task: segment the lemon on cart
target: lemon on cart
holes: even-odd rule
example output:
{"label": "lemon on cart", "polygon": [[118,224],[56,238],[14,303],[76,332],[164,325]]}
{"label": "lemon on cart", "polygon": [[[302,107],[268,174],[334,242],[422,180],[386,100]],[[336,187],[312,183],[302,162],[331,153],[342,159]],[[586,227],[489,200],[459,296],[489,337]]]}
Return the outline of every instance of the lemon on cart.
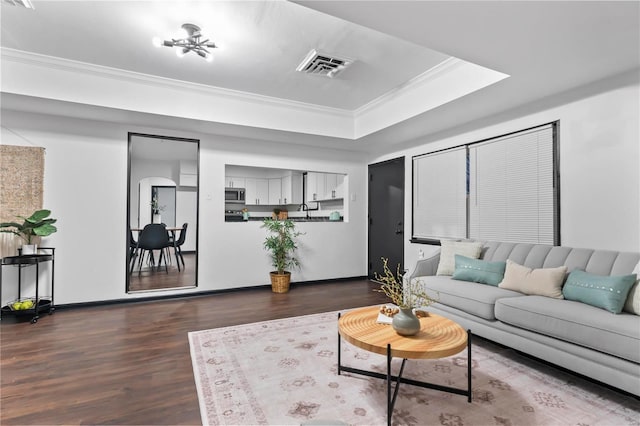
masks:
{"label": "lemon on cart", "polygon": [[14,302],[11,306],[13,310],[27,310],[33,308],[34,304],[33,300],[28,299],[30,300],[18,301]]}

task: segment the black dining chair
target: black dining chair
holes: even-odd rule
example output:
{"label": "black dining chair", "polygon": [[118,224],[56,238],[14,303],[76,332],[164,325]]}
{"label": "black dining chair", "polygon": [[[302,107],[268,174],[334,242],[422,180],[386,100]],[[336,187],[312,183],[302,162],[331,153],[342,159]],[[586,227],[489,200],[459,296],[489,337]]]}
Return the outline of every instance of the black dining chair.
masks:
{"label": "black dining chair", "polygon": [[[160,254],[157,266],[158,271],[161,266],[163,259],[165,260],[165,270],[168,274],[168,269],[167,260],[164,255],[165,249],[170,246],[168,233],[164,224],[149,224],[144,227],[139,236],[136,247],[136,256],[139,256],[138,262],[139,266],[139,272],[140,274],[145,252],[148,252],[149,257],[152,267],[155,263],[154,250],[159,250]],[[133,270],[132,266],[131,273]]]}
{"label": "black dining chair", "polygon": [[136,249],[138,244],[133,235],[133,231],[129,228],[129,252],[130,262],[132,266],[131,271],[133,270],[133,264],[135,264],[136,255],[137,253]]}
{"label": "black dining chair", "polygon": [[179,271],[180,271],[180,262],[182,262],[182,266],[185,267],[184,259],[182,254],[181,247],[185,242],[186,235],[187,231],[188,223],[184,223],[180,232],[178,239],[173,241],[174,251]]}

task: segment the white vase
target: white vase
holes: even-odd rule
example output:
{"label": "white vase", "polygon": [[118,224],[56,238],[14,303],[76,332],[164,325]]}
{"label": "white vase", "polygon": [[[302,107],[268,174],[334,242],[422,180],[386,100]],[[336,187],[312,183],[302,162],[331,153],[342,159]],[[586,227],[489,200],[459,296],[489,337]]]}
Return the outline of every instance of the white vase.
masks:
{"label": "white vase", "polygon": [[153,217],[152,223],[156,223],[157,224],[162,223],[161,216],[160,214],[154,214]]}
{"label": "white vase", "polygon": [[21,255],[26,255],[37,254],[37,244],[25,244],[27,245],[22,245]]}

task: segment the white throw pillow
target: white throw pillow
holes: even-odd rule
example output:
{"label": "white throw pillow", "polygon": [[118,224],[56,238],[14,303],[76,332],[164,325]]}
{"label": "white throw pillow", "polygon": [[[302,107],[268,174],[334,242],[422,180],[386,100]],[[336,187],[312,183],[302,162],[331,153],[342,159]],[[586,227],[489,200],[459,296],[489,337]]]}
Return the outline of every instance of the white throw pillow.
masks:
{"label": "white throw pillow", "polygon": [[516,263],[507,259],[505,272],[503,280],[498,286],[505,289],[517,291],[529,295],[537,295],[560,299],[564,299],[562,291],[562,286],[566,277],[567,267],[563,266],[555,268],[547,268],[533,269]]}
{"label": "white throw pillow", "polygon": [[635,283],[631,288],[628,295],[624,306],[622,311],[635,314],[640,316],[640,263],[639,261],[632,273],[637,274],[637,279]]}
{"label": "white throw pillow", "polygon": [[449,240],[441,240],[441,245],[440,258],[436,275],[453,275],[455,268],[455,256],[456,254],[468,257],[474,259],[478,259],[480,256],[482,248],[482,243],[478,242],[465,242]]}

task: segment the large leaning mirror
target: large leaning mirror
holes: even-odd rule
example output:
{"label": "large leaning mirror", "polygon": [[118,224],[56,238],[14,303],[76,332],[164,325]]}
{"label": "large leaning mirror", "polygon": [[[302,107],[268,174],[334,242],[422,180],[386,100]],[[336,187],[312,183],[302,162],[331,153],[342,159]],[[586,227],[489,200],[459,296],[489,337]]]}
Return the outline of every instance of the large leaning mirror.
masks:
{"label": "large leaning mirror", "polygon": [[128,203],[126,244],[127,248],[127,293],[197,287],[198,168],[199,140],[129,133]]}

